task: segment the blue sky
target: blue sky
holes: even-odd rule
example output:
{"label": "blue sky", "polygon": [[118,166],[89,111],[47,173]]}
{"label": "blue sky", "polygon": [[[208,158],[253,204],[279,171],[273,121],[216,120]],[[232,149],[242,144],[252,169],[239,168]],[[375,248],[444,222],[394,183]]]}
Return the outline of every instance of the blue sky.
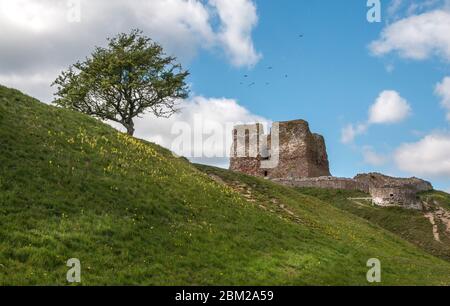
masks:
{"label": "blue sky", "polygon": [[[381,0],[381,22],[370,23],[367,19],[368,8],[365,0],[320,1],[316,0],[98,0],[42,1],[26,0],[0,0],[0,84],[17,88],[47,103],[51,103],[53,90],[49,85],[64,68],[89,55],[95,45],[105,45],[106,38],[137,27],[163,46],[168,53],[175,55],[190,72],[191,97],[182,103],[182,112],[168,120],[156,119],[149,115],[136,122],[136,135],[170,148],[174,141],[173,129],[175,124],[181,121],[193,124],[196,114],[219,123],[244,121],[305,119],[309,121],[312,131],[325,135],[332,175],[350,177],[360,172],[377,171],[396,176],[418,176],[432,181],[437,188],[450,191],[450,0]],[[227,158],[201,158],[196,161],[227,167]]]}
{"label": "blue sky", "polygon": [[[277,1],[263,1],[257,1],[259,22],[253,33],[254,44],[257,51],[262,53],[263,57],[254,67],[238,69],[229,65],[222,57],[210,52],[203,52],[190,64],[192,88],[196,94],[219,97],[232,97],[252,112],[275,121],[303,118],[309,121],[313,131],[323,134],[326,138],[332,174],[339,176],[352,176],[359,172],[380,171],[395,175],[414,175],[398,169],[391,161],[381,165],[372,165],[364,161],[363,148],[369,146],[378,154],[389,156],[400,144],[419,141],[423,136],[437,130],[447,130],[449,125],[439,99],[434,93],[435,85],[450,73],[448,63],[445,59],[434,57],[419,61],[403,58],[394,53],[379,57],[371,54],[368,45],[378,38],[386,23],[385,19],[380,23],[369,23],[366,18],[367,8],[365,1],[284,1],[282,5]],[[364,135],[360,135],[352,144],[342,144],[341,139],[341,130],[346,124],[366,121],[368,110],[382,90],[396,90],[411,105],[412,115],[400,123],[373,126]],[[431,177],[436,186],[446,189],[450,187],[450,177]],[[387,1],[382,1],[383,6],[382,16],[387,16]],[[252,88],[246,85],[252,82],[257,82]],[[245,73],[249,75],[248,79],[244,78]],[[388,71],[390,66],[394,71]]]}

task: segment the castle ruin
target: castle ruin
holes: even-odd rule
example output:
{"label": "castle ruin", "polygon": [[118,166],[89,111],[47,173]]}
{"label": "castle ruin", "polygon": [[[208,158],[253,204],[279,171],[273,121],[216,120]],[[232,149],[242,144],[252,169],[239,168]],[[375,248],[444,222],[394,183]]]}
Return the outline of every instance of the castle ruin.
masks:
{"label": "castle ruin", "polygon": [[262,124],[242,125],[236,126],[233,131],[233,142],[230,161],[230,170],[268,179],[281,184],[293,187],[308,187],[362,191],[371,195],[372,201],[375,205],[384,206],[398,206],[410,209],[422,209],[422,203],[417,194],[424,191],[433,190],[433,186],[428,182],[417,178],[396,178],[377,173],[360,174],[353,178],[339,178],[331,176],[324,137],[310,132],[308,121],[300,120],[284,122],[274,123],[270,134],[266,135]]}
{"label": "castle ruin", "polygon": [[311,133],[308,122],[301,120],[274,123],[270,134],[264,134],[263,124],[245,125],[236,126],[233,131],[233,143],[230,164],[230,169],[234,171],[241,172],[251,175],[273,179],[287,178],[292,179],[309,177],[330,176],[329,165],[324,138],[320,135]]}

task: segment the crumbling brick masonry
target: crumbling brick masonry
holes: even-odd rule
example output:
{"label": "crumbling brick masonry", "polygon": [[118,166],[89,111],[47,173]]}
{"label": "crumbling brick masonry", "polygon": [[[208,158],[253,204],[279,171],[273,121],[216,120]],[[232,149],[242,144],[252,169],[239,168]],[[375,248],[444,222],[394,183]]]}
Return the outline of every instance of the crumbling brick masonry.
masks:
{"label": "crumbling brick masonry", "polygon": [[[233,143],[230,164],[230,169],[234,171],[241,172],[254,176],[265,177],[272,179],[294,179],[326,176],[330,176],[329,165],[325,142],[324,138],[320,135],[311,133],[308,122],[301,120],[296,120],[294,121],[280,122],[273,125],[270,135],[264,134],[263,126],[260,124],[236,126],[233,132]],[[265,167],[263,162],[271,162],[272,166]]]}

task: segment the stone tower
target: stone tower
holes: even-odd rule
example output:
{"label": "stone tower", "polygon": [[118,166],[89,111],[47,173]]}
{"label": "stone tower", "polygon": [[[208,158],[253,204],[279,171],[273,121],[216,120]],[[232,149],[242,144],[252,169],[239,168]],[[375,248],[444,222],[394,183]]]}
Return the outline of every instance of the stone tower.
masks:
{"label": "stone tower", "polygon": [[230,162],[230,170],[244,173],[255,176],[265,177],[273,179],[291,179],[330,176],[329,165],[324,138],[320,135],[311,133],[308,122],[302,120],[274,123],[272,130],[270,135],[265,135],[262,124],[246,125],[236,126],[233,132],[233,143]]}

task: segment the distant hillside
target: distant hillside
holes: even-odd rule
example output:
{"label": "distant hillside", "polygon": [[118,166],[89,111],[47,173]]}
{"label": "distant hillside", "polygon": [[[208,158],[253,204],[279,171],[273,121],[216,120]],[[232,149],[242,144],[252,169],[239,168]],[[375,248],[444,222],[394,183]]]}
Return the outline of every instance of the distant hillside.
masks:
{"label": "distant hillside", "polygon": [[412,210],[395,207],[386,208],[386,207],[373,206],[370,202],[362,200],[352,199],[361,195],[357,193],[340,190],[327,190],[311,188],[300,188],[296,189],[301,193],[316,197],[340,209],[344,210],[361,217],[379,226],[396,234],[432,254],[450,261],[450,195],[439,191],[433,191],[421,193],[420,197],[427,205],[428,211],[422,211]]}
{"label": "distant hillside", "polygon": [[384,229],[314,196],[262,180],[209,167],[200,167],[206,174],[159,146],[129,137],[96,120],[82,114],[48,106],[15,90],[0,86],[0,285],[66,284],[66,261],[70,258],[79,258],[82,266],[82,285],[125,284],[152,285],[333,285],[366,285],[367,259],[375,257],[382,261],[382,284],[446,285],[450,283],[450,263],[432,255]]}

